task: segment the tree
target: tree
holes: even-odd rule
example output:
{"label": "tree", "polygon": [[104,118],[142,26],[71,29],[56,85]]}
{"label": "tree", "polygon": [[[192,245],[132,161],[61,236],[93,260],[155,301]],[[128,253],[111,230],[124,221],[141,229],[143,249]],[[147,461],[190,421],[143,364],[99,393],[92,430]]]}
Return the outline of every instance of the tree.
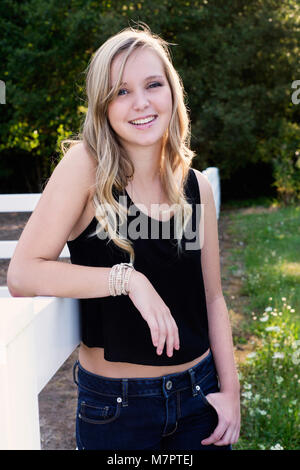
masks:
{"label": "tree", "polygon": [[279,135],[281,118],[293,124],[299,123],[300,106],[293,105],[291,98],[293,81],[300,78],[299,63],[299,6],[297,0],[284,1],[266,0],[236,0],[230,3],[224,0],[174,1],[165,0],[113,1],[71,0],[65,3],[52,0],[27,0],[21,3],[11,0],[3,0],[0,6],[0,27],[3,32],[0,48],[2,68],[0,78],[6,82],[7,104],[2,106],[0,137],[0,178],[3,182],[12,167],[20,167],[19,162],[25,160],[24,171],[28,181],[25,187],[40,191],[44,180],[49,177],[59,157],[58,143],[64,137],[77,133],[85,113],[84,73],[93,52],[109,37],[129,25],[136,26],[139,21],[147,23],[151,29],[169,42],[174,64],[182,77],[186,92],[186,99],[192,122],[192,147],[198,153],[195,165],[201,170],[210,165],[219,166],[223,181],[230,180],[237,170],[260,161],[272,164],[272,157],[267,150],[269,140]]}

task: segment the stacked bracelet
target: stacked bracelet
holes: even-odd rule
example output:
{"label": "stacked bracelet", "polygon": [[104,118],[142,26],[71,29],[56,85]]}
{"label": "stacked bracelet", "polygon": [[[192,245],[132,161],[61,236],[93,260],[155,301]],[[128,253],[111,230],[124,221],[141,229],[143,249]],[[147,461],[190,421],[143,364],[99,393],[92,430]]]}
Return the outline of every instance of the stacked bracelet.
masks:
{"label": "stacked bracelet", "polygon": [[110,295],[114,296],[123,294],[128,296],[128,286],[131,273],[134,269],[133,264],[131,263],[120,263],[113,266],[109,274],[109,289]]}

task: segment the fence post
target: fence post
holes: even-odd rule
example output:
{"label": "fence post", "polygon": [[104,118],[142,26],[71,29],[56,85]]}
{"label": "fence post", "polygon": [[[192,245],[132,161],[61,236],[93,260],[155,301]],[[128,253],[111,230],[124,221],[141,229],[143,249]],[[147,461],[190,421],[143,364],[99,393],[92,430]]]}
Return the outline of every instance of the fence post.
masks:
{"label": "fence post", "polygon": [[[37,385],[34,329],[32,321],[34,314],[33,299],[15,298],[1,299],[2,310],[0,317],[0,414],[1,418],[0,435],[0,450],[37,450],[41,448],[40,439],[39,419]],[[16,331],[22,331],[16,335]]]}

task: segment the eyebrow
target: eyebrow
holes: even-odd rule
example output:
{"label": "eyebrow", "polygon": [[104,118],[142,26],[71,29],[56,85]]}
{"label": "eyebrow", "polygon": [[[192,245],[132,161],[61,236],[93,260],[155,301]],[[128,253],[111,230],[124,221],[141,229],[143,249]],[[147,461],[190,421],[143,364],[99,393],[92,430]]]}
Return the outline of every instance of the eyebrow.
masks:
{"label": "eyebrow", "polygon": [[[156,79],[160,78],[161,79],[165,78],[164,77],[160,75],[153,75],[146,77],[144,80],[144,82],[148,80]],[[120,85],[120,86],[127,85],[127,82],[122,82]]]}

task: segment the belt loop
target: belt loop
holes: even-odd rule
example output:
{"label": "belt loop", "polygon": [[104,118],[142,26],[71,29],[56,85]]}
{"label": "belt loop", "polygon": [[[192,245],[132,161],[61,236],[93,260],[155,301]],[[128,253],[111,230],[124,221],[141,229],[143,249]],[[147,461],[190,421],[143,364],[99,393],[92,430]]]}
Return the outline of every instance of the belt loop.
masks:
{"label": "belt loop", "polygon": [[190,375],[192,391],[193,396],[196,396],[198,394],[196,390],[194,384],[195,386],[195,372],[194,368],[190,368],[189,370],[188,368],[189,375]]}
{"label": "belt loop", "polygon": [[79,362],[77,359],[73,367],[73,379],[74,383],[78,386],[79,385],[77,380],[76,379],[76,367],[78,367]]}
{"label": "belt loop", "polygon": [[122,379],[122,405],[123,407],[128,406],[128,379]]}
{"label": "belt loop", "polygon": [[162,391],[165,398],[168,398],[168,395],[166,391],[166,376],[163,376],[162,379]]}

